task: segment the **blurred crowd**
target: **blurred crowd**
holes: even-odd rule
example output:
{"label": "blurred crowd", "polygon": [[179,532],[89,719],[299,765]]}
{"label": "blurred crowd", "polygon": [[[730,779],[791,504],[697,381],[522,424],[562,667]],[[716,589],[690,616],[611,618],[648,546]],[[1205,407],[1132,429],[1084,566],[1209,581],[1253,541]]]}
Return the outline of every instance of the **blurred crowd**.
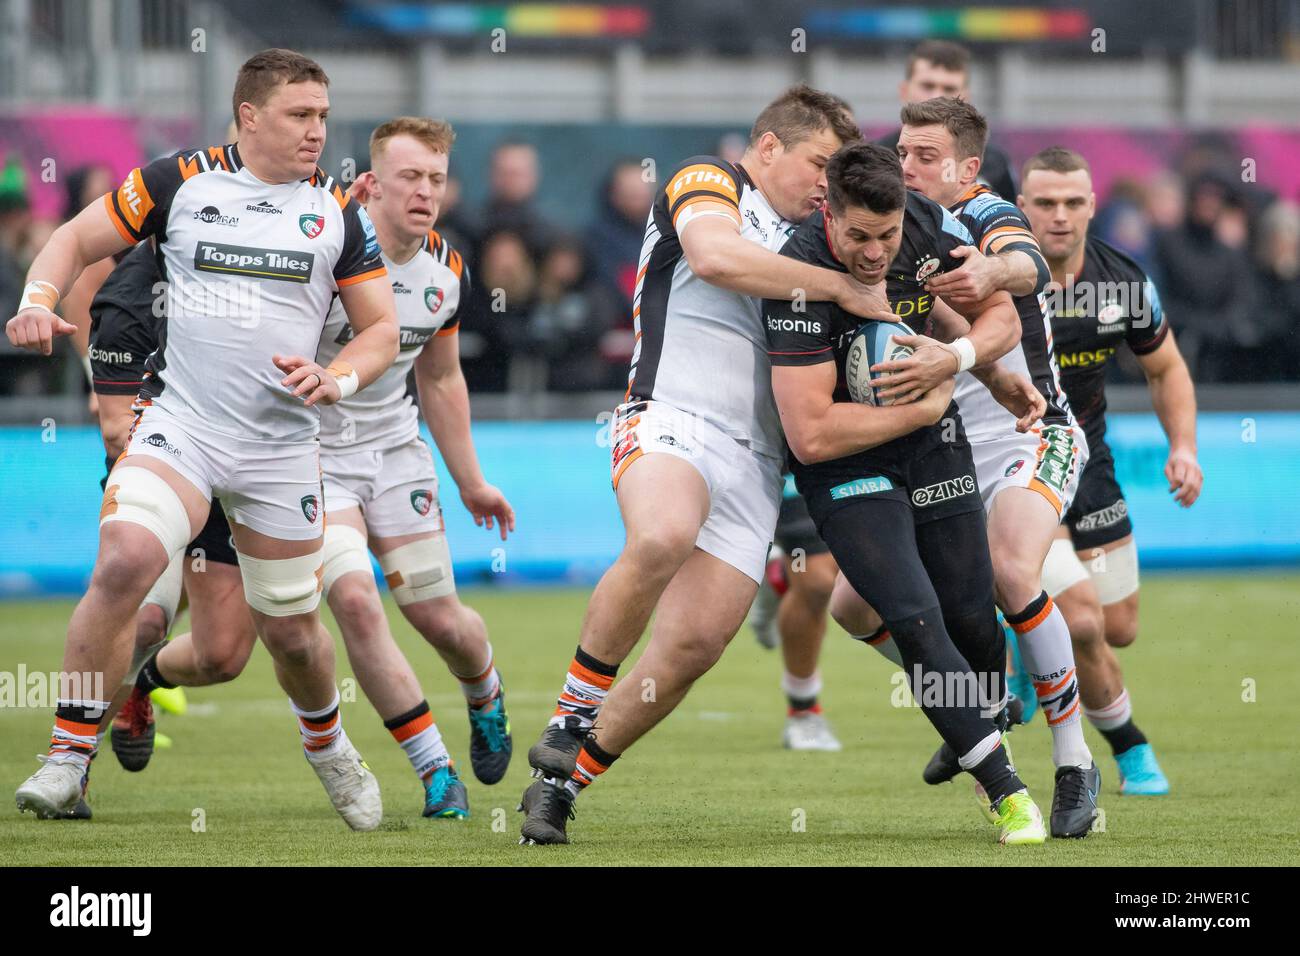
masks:
{"label": "blurred crowd", "polygon": [[[462,360],[471,390],[520,393],[624,390],[634,342],[632,301],[641,244],[655,186],[636,157],[616,162],[600,184],[598,215],[579,232],[566,231],[539,212],[536,201],[545,174],[536,149],[525,141],[498,143],[489,162],[487,199],[476,209],[468,208],[453,177],[437,226],[462,252],[471,270],[474,292],[462,316]],[[1235,160],[1212,143],[1196,145],[1171,169],[1147,180],[1116,181],[1091,228],[1138,260],[1154,278],[1196,382],[1300,381],[1300,207],[1252,182],[1244,182]],[[0,166],[0,302],[17,303],[26,268],[55,225],[30,216],[22,167],[11,161]],[[47,394],[71,388],[76,379],[65,372],[73,357],[69,347],[63,363],[20,356],[0,339],[0,394]],[[67,210],[75,211],[113,187],[109,170],[87,167],[66,178]],[[727,137],[716,149],[729,159],[738,159],[744,147],[743,137]]]}

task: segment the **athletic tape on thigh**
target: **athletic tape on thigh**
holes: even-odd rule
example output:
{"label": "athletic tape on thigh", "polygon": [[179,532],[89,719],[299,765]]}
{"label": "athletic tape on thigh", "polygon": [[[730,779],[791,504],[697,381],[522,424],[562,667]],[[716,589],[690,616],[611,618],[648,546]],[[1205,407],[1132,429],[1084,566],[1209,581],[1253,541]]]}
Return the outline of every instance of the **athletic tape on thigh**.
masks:
{"label": "athletic tape on thigh", "polygon": [[1058,538],[1053,540],[1042,569],[1042,584],[1049,596],[1053,598],[1081,582],[1089,578],[1089,573],[1078,557],[1070,540],[1066,538]]}
{"label": "athletic tape on thigh", "polygon": [[1103,552],[1101,570],[1089,569],[1098,592],[1102,606],[1121,602],[1139,589],[1139,560],[1135,540],[1131,540],[1113,551]]}
{"label": "athletic tape on thigh", "polygon": [[379,556],[379,562],[395,600],[400,606],[453,594],[455,587],[449,552],[444,533],[416,540]]}
{"label": "athletic tape on thigh", "polygon": [[320,601],[323,549],[301,557],[278,559],[258,559],[238,552],[238,557],[246,600],[251,608],[269,616],[282,617],[310,612],[316,609]]}
{"label": "athletic tape on thigh", "polygon": [[164,612],[166,622],[164,632],[169,631],[176,615],[181,595],[183,579],[183,564],[186,556],[183,551],[173,556],[167,567],[140,604],[151,604],[157,606]]}
{"label": "athletic tape on thigh", "polygon": [[190,521],[184,505],[175,491],[162,477],[152,471],[136,466],[116,467],[108,478],[100,514],[100,525],[113,521],[127,521],[145,528],[155,535],[163,546],[169,558],[182,551],[191,538]]}
{"label": "athletic tape on thigh", "polygon": [[342,524],[326,524],[324,535],[323,575],[322,579],[323,593],[327,595],[334,583],[345,574],[355,571],[363,572],[368,575],[372,574],[366,536],[354,527]]}

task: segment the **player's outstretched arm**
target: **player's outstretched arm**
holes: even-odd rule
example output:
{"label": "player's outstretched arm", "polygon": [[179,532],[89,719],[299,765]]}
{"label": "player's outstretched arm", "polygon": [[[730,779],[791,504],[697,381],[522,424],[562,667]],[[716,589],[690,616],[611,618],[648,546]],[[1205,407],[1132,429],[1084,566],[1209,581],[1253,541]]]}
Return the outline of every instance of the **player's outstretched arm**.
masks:
{"label": "player's outstretched arm", "polygon": [[[933,310],[936,316],[943,316],[945,307],[968,324],[969,332],[948,343],[924,336],[898,337],[899,342],[916,350],[906,359],[873,365],[870,370],[878,376],[871,384],[880,388],[880,398],[888,400],[907,400],[908,394],[928,391],[960,372],[995,361],[1019,343],[1022,329],[1020,319],[1007,292],[997,291],[971,308],[953,309],[937,299]],[[959,328],[955,318],[949,317],[939,318],[936,325],[949,329]]]}
{"label": "player's outstretched arm", "polygon": [[886,443],[918,429],[938,422],[949,405],[955,384],[951,376],[913,403],[902,405],[878,406],[832,401],[838,373],[834,362],[822,362],[817,364],[792,366],[774,365],[772,369],[773,389],[785,434],[792,451],[801,462],[808,465],[836,459]]}
{"label": "player's outstretched arm", "polygon": [[723,203],[704,202],[692,209],[692,217],[678,225],[678,234],[687,263],[695,274],[706,282],[744,295],[789,301],[802,297],[805,301],[834,302],[845,310],[861,317],[894,320],[895,316],[889,308],[883,283],[868,286],[843,273],[799,261],[768,250],[741,236],[739,215],[734,208]]}
{"label": "player's outstretched arm", "polygon": [[1162,343],[1150,353],[1136,355],[1146,377],[1154,408],[1171,447],[1164,472],[1176,501],[1189,508],[1199,496],[1203,481],[1203,475],[1197,459],[1196,428],[1196,400],[1194,386],[1185,362],[1177,346],[1171,329]]}
{"label": "player's outstretched arm", "polygon": [[111,220],[104,202],[100,200],[93,203],[71,220],[56,229],[29,269],[26,288],[16,314],[6,323],[6,333],[11,345],[51,355],[54,337],[75,334],[77,327],[56,315],[54,310],[61,296],[67,293],[87,266],[112,255],[131,245]]}
{"label": "player's outstretched arm", "polygon": [[450,334],[436,335],[425,344],[415,362],[415,375],[421,409],[439,451],[459,489],[463,502],[479,526],[491,530],[496,523],[503,541],[515,528],[515,513],[500,490],[487,483],[482,473],[472,439],[470,405],[467,386],[459,361],[459,335],[454,331]]}

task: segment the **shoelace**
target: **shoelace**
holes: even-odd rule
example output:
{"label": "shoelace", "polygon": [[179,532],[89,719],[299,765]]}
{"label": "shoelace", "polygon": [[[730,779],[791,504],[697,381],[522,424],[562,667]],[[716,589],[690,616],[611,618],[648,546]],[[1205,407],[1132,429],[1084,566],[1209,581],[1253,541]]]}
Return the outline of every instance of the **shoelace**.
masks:
{"label": "shoelace", "polygon": [[1085,775],[1082,770],[1074,769],[1062,776],[1057,784],[1053,808],[1078,806],[1084,802],[1087,791]]}
{"label": "shoelace", "polygon": [[472,722],[485,739],[491,751],[499,752],[505,748],[505,720],[503,710],[500,704],[501,699],[498,695],[489,705],[492,709],[471,708],[470,712]]}
{"label": "shoelace", "polygon": [[554,818],[562,806],[568,820],[576,820],[576,812],[574,808],[574,803],[562,785],[543,784],[539,808],[540,812],[549,818]]}

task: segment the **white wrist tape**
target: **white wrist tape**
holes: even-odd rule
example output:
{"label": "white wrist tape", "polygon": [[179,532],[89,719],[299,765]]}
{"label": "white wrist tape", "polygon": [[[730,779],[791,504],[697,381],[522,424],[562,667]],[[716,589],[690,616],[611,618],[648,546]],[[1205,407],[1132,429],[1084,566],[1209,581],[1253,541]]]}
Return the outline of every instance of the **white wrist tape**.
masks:
{"label": "white wrist tape", "polygon": [[80,356],[81,361],[87,381],[92,387],[93,391],[94,378],[93,367],[88,353]]}
{"label": "white wrist tape", "polygon": [[325,370],[335,377],[340,387],[340,399],[346,399],[357,392],[359,384],[359,377],[351,365],[345,362],[335,362]]}
{"label": "white wrist tape", "polygon": [[963,336],[948,345],[949,349],[958,357],[958,372],[965,372],[972,368],[976,361],[976,351],[974,346],[968,338]]}
{"label": "white wrist tape", "polygon": [[35,307],[48,311],[52,313],[60,297],[58,289],[51,283],[40,280],[35,280],[25,285],[18,312]]}

